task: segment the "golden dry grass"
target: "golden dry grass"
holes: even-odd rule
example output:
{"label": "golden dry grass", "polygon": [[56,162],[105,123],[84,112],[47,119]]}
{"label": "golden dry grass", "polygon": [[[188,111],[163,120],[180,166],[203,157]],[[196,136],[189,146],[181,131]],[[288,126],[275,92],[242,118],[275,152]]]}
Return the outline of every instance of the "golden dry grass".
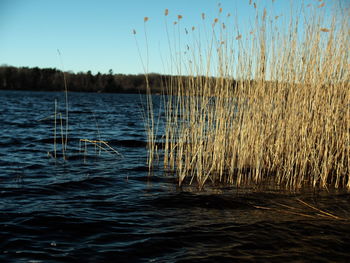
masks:
{"label": "golden dry grass", "polygon": [[[304,186],[323,187],[350,187],[350,65],[349,48],[350,44],[349,23],[349,10],[344,10],[341,16],[335,13],[331,19],[326,19],[323,13],[316,8],[308,18],[295,17],[283,24],[278,16],[268,14],[268,10],[257,11],[254,26],[246,36],[240,33],[238,25],[231,25],[228,15],[223,22],[220,18],[215,18],[212,26],[200,29],[208,34],[204,42],[199,33],[197,27],[192,27],[192,40],[187,43],[187,54],[179,56],[179,45],[169,42],[169,48],[172,52],[170,60],[175,70],[174,75],[165,85],[164,107],[166,114],[164,134],[165,144],[163,153],[165,169],[176,172],[179,185],[186,183],[197,183],[200,188],[207,183],[226,183],[235,185],[272,183],[288,188],[300,188]],[[150,140],[149,154],[150,167],[154,158],[155,144],[152,98],[149,96],[147,133]],[[224,10],[220,6],[219,13]],[[203,21],[206,14],[202,14]],[[185,78],[183,72],[187,73]]]}

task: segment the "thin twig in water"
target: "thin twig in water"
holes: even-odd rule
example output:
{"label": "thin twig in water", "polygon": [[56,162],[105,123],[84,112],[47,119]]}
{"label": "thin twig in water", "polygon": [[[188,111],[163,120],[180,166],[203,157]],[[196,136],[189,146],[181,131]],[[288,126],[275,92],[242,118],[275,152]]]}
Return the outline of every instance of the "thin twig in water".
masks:
{"label": "thin twig in water", "polygon": [[298,201],[304,205],[308,207],[321,213],[322,214],[335,219],[340,220],[347,220],[344,218],[342,218],[334,215],[330,213],[317,208],[309,204],[304,201],[300,200],[302,199],[297,198],[296,200]]}
{"label": "thin twig in water", "polygon": [[[80,139],[80,142],[85,142],[85,150],[86,148],[86,144],[89,143],[94,145],[100,149],[105,151],[111,154],[117,154],[119,156],[123,157],[123,155],[121,154],[115,149],[108,144],[108,142],[100,140],[94,140],[84,139]],[[101,144],[105,146],[105,147],[102,146],[101,145]],[[107,149],[105,148],[106,147],[107,147]]]}
{"label": "thin twig in water", "polygon": [[284,213],[289,214],[297,215],[310,218],[318,218],[315,216],[310,215],[303,213],[295,212],[279,209],[267,207],[259,206],[253,206],[258,209],[268,210],[272,210]]}

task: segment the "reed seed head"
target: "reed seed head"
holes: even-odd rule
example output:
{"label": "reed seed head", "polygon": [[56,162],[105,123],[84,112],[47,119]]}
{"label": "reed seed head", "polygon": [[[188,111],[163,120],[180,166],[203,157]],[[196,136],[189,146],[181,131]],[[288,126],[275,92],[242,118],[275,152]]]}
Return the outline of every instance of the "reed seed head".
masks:
{"label": "reed seed head", "polygon": [[136,31],[137,30],[133,29],[133,34],[136,35]]}
{"label": "reed seed head", "polygon": [[323,32],[330,32],[330,30],[326,28],[321,28],[320,30]]}
{"label": "reed seed head", "polygon": [[147,17],[148,16],[144,17],[144,22],[146,22],[150,19]]}
{"label": "reed seed head", "polygon": [[178,17],[178,20],[180,20],[184,17],[181,15],[176,16]]}
{"label": "reed seed head", "polygon": [[205,18],[205,13],[202,13],[201,16],[204,21]]}
{"label": "reed seed head", "polygon": [[164,13],[166,17],[167,15],[168,17],[169,10],[167,9],[166,8]]}

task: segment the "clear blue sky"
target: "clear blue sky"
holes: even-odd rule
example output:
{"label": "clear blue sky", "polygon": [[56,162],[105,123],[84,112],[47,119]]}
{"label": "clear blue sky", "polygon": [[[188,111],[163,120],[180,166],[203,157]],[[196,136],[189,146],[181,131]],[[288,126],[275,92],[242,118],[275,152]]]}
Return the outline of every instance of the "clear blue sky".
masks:
{"label": "clear blue sky", "polygon": [[[172,22],[176,20],[179,13],[184,17],[181,21],[183,27],[190,28],[201,23],[201,12],[205,13],[208,20],[212,21],[218,14],[219,2],[223,10],[223,14],[232,13],[232,19],[236,19],[242,25],[248,26],[253,18],[254,9],[248,0],[109,0],[0,0],[0,64],[18,66],[62,68],[76,72],[90,70],[94,73],[107,73],[110,68],[115,73],[134,74],[143,73],[142,67],[132,30],[135,29],[142,56],[145,56],[144,27],[143,17],[148,16],[147,29],[148,43],[150,57],[149,71],[164,73],[161,61],[162,48],[167,45],[165,30],[164,13],[165,8],[169,9],[168,23],[173,27]],[[277,15],[290,12],[290,0],[275,0],[272,8],[271,0],[253,1],[260,7],[266,6]],[[311,3],[316,6],[321,3],[317,0],[305,0],[305,4]],[[57,49],[60,49],[62,64],[58,55]],[[343,0],[345,4],[350,2],[347,0]]]}

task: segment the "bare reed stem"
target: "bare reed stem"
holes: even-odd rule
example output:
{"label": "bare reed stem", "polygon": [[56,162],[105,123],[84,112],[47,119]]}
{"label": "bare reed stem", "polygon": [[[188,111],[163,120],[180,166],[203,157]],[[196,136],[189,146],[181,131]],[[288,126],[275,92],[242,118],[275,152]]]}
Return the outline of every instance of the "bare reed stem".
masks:
{"label": "bare reed stem", "polygon": [[57,158],[57,144],[56,140],[57,132],[57,99],[55,99],[55,103],[54,118],[54,157],[56,161]]}

